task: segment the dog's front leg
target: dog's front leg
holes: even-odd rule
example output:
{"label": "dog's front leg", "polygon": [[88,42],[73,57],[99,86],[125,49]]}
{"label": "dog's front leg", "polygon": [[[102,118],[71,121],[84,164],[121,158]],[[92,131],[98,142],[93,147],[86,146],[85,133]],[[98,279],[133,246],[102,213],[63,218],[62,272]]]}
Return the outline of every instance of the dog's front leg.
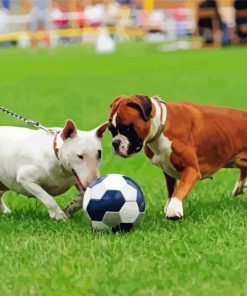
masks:
{"label": "dog's front leg", "polygon": [[165,180],[166,178],[166,183],[167,187],[168,195],[165,207],[164,208],[164,212],[166,213],[168,205],[169,205],[170,201],[176,186],[177,180],[174,178],[168,175],[168,174],[164,172]]}
{"label": "dog's front leg", "polygon": [[37,180],[42,172],[42,168],[30,165],[26,165],[18,169],[17,176],[17,182],[32,196],[36,197],[47,207],[49,214],[50,218],[57,220],[63,220],[67,218],[65,214],[58,205],[52,196],[49,195],[39,184]]}
{"label": "dog's front leg", "polygon": [[80,196],[75,199],[66,207],[65,212],[68,217],[75,213],[79,210],[82,209],[83,202],[84,192],[80,192]]}
{"label": "dog's front leg", "polygon": [[199,170],[192,167],[188,167],[183,170],[181,180],[178,186],[172,195],[172,197],[166,211],[166,216],[168,219],[172,219],[174,220],[179,219],[183,217],[183,207],[182,203],[185,198],[201,178],[201,174],[200,174]]}

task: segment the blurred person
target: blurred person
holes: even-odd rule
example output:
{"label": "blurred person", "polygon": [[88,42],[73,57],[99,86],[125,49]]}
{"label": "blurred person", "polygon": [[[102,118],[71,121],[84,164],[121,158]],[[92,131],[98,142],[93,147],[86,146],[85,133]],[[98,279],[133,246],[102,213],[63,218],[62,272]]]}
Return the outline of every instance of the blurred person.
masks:
{"label": "blurred person", "polygon": [[68,2],[70,1],[62,1],[59,5],[60,8],[63,15],[62,20],[62,22],[61,29],[65,29],[70,27],[70,21],[68,16],[69,10],[69,6]]}
{"label": "blurred person", "polygon": [[141,26],[141,15],[143,7],[142,5],[142,3],[143,5],[142,0],[134,0],[133,2],[132,0],[131,7],[131,16],[132,24],[135,26]]}
{"label": "blurred person", "polygon": [[51,17],[54,28],[59,29],[63,29],[68,28],[69,20],[66,18],[65,13],[62,8],[59,4],[55,2],[54,6],[51,12]]}
{"label": "blurred person", "polygon": [[0,34],[5,33],[7,33],[9,28],[8,23],[9,23],[9,19],[8,10],[4,7],[2,5],[0,1]]}
{"label": "blurred person", "polygon": [[188,23],[188,19],[187,14],[183,6],[181,5],[180,5],[175,8],[170,8],[168,11],[168,15],[172,15],[173,19],[175,20],[176,26],[176,36],[179,37],[185,37],[191,34]]}
{"label": "blurred person", "polygon": [[84,3],[77,3],[76,9],[78,16],[78,20],[77,18],[76,24],[78,28],[82,28],[86,26],[85,13],[85,8],[83,4]]}
{"label": "blurred person", "polygon": [[110,36],[113,40],[116,40],[121,39],[119,32],[119,30],[117,27],[119,23],[120,17],[120,5],[117,1],[113,0],[106,0],[104,1],[105,7],[105,11],[104,24],[108,27]]}
{"label": "blurred person", "polygon": [[50,46],[50,43],[49,32],[51,28],[49,11],[50,5],[50,0],[31,0],[32,8],[30,16],[30,21],[31,31],[33,32],[32,41],[32,45],[33,47],[37,46],[37,45],[39,41],[36,34],[42,28],[46,32],[45,37],[43,40],[45,45]]}
{"label": "blurred person", "polygon": [[105,7],[103,3],[96,3],[98,4],[91,5],[87,5],[85,8],[85,20],[87,23],[88,24],[93,27],[96,28],[100,26],[104,23],[105,11]]}
{"label": "blurred person", "polygon": [[[52,23],[54,27],[58,30],[62,30],[67,29],[70,27],[70,22],[68,16],[69,11],[68,6],[66,2],[60,2],[62,3],[56,2],[55,1],[51,14]],[[58,43],[62,44],[66,44],[71,42],[71,37],[60,36],[59,38],[58,36]]]}
{"label": "blurred person", "polygon": [[60,29],[60,27],[62,23],[63,18],[63,14],[58,4],[55,2],[53,7],[51,11],[51,21],[53,25],[54,29]]}
{"label": "blurred person", "polygon": [[[247,39],[247,32],[244,32],[241,27],[242,27],[243,24],[247,24],[247,17],[237,17],[237,13],[235,18],[236,24],[236,33],[238,37],[242,40],[246,41]],[[247,0],[235,0],[234,3],[234,7],[236,11],[247,10]]]}
{"label": "blurred person", "polygon": [[117,25],[118,21],[120,17],[120,7],[119,3],[114,0],[110,0],[105,3],[105,24],[108,26],[113,26]]}
{"label": "blurred person", "polygon": [[139,9],[143,9],[143,1],[141,0],[133,0],[131,3],[131,7],[134,8]]}
{"label": "blurred person", "polygon": [[132,0],[118,0],[116,1],[120,4],[126,5],[130,5],[132,2]]}
{"label": "blurred person", "polygon": [[[66,16],[66,6],[63,6],[58,3],[59,2],[54,2],[54,5],[51,12],[51,21],[54,28],[54,29],[59,30],[67,29],[69,26],[69,21],[67,17]],[[69,43],[70,39],[67,37],[62,37],[57,36],[57,44],[60,44]]]}
{"label": "blurred person", "polygon": [[10,8],[10,0],[2,0],[2,2],[3,8],[7,9],[9,12]]}
{"label": "blurred person", "polygon": [[120,5],[120,9],[119,10],[120,14],[119,21],[119,25],[125,27],[131,25],[131,7],[127,5]]}
{"label": "blurred person", "polygon": [[143,10],[141,11],[140,20],[140,24],[143,30],[144,35],[144,40],[148,42],[160,42],[165,40],[166,39],[172,39],[174,38],[170,38],[172,33],[174,32],[173,28],[171,28],[171,22],[168,21],[168,18],[166,18],[165,11],[164,9],[154,9],[152,10]]}
{"label": "blurred person", "polygon": [[[201,18],[199,17],[198,23],[199,33],[202,37],[203,35],[204,43],[205,44],[211,44],[214,42],[213,33],[213,27],[212,18]],[[220,30],[222,30],[222,27],[223,25],[221,17],[219,13],[218,5],[216,0],[203,0],[199,5],[198,11],[199,9],[199,16],[200,14],[200,10],[202,10],[206,8],[210,8],[214,10],[215,10],[215,12],[218,23]]]}
{"label": "blurred person", "polygon": [[[0,4],[0,34],[3,34],[8,32],[9,30],[9,16],[8,9],[7,9],[3,6],[2,5],[1,1]],[[7,46],[11,44],[9,41],[0,41],[0,46]]]}

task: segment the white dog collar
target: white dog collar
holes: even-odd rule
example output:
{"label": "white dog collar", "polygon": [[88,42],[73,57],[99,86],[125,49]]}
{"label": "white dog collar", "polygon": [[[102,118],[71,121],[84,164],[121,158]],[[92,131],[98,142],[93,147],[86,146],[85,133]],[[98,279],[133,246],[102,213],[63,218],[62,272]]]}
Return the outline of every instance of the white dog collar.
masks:
{"label": "white dog collar", "polygon": [[158,129],[156,133],[150,140],[146,141],[147,144],[150,144],[154,142],[159,138],[163,131],[165,127],[167,114],[166,113],[166,109],[165,111],[162,104],[166,105],[164,104],[166,103],[157,97],[153,97],[153,98],[159,107],[160,109],[160,124]]}

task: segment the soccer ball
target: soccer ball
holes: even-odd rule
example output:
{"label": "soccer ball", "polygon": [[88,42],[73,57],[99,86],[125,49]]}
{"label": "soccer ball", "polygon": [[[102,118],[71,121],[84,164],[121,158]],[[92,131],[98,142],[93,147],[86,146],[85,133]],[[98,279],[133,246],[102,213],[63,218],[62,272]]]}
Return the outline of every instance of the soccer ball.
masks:
{"label": "soccer ball", "polygon": [[83,209],[87,217],[92,224],[93,229],[98,230],[129,231],[134,226],[140,223],[145,211],[145,203],[142,191],[138,184],[128,177],[117,174],[109,174],[99,178],[89,187],[87,189],[84,196],[83,205]]}

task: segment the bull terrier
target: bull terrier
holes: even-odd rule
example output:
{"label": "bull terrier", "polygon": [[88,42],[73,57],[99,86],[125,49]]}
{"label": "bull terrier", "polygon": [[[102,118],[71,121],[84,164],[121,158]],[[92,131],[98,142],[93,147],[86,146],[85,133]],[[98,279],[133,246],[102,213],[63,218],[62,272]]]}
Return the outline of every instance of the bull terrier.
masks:
{"label": "bull terrier", "polygon": [[[11,190],[29,197],[36,197],[47,207],[50,218],[57,220],[61,220],[66,219],[67,215],[58,205],[54,199],[54,197],[65,192],[75,184],[82,193],[99,175],[99,168],[102,148],[101,147],[101,140],[108,124],[104,124],[91,131],[81,131],[77,130],[75,125],[72,121],[68,120],[63,128],[55,128],[56,132],[52,133],[24,128],[7,126],[0,127],[0,209],[4,213],[9,213],[11,212],[4,202],[3,195],[6,191]],[[82,195],[77,199],[65,210],[69,214],[78,209],[82,204]]]}

